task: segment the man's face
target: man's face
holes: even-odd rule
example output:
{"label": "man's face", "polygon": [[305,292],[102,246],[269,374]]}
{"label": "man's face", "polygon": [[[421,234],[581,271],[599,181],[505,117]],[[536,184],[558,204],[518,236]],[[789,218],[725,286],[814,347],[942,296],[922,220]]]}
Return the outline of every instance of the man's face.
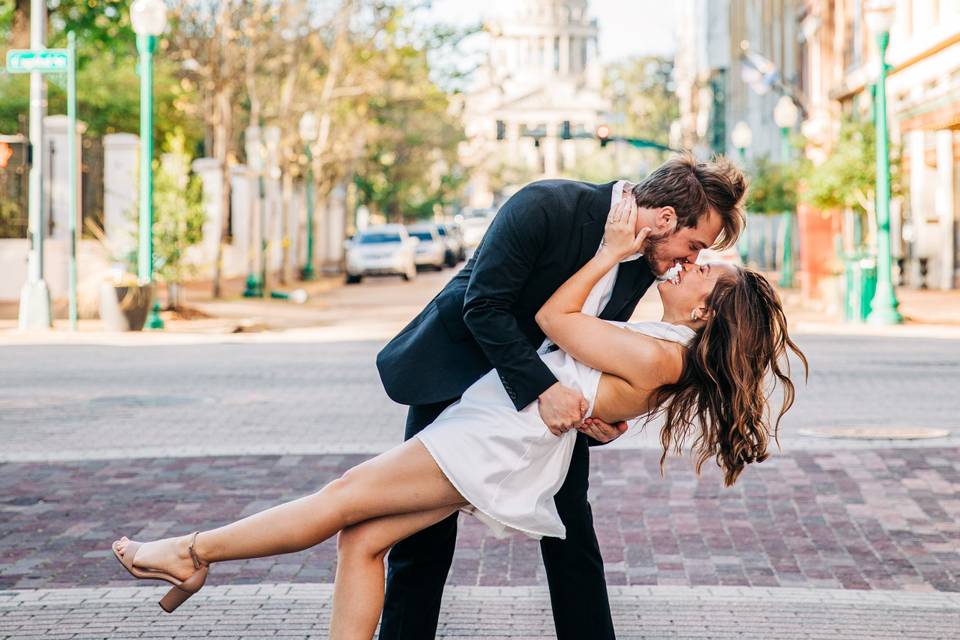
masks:
{"label": "man's face", "polygon": [[665,231],[652,234],[646,240],[643,253],[655,274],[662,275],[676,263],[695,263],[701,250],[712,246],[722,231],[722,223],[719,215],[711,209],[707,214],[701,217],[696,227],[675,229],[669,228]]}

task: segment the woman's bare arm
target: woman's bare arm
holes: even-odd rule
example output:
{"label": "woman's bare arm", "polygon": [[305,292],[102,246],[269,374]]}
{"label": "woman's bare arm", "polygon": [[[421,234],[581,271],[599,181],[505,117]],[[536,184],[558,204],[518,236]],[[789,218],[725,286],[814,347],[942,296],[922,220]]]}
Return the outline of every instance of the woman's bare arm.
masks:
{"label": "woman's bare arm", "polygon": [[[636,206],[632,199],[623,199],[609,214],[604,233],[603,245],[598,253],[560,287],[540,309],[535,318],[544,333],[566,352],[589,366],[620,377],[632,384],[652,381],[637,379],[638,370],[647,372],[656,368],[651,360],[659,359],[663,355],[656,341],[581,312],[584,302],[597,282],[624,257],[638,251],[651,229],[645,228],[636,236]],[[643,367],[636,366],[641,361],[648,364]]]}

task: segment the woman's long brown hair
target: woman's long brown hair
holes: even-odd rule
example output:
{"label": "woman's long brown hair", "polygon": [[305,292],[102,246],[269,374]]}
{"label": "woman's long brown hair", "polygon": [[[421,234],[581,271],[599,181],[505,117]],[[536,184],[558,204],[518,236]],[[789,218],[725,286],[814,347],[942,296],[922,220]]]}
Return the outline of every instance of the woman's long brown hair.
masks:
{"label": "woman's long brown hair", "polygon": [[[787,350],[793,351],[808,371],[807,359],[787,333],[787,320],[777,293],[762,275],[749,269],[740,269],[738,274],[721,278],[706,300],[708,314],[705,326],[699,329],[686,350],[681,376],[675,383],[663,386],[654,392],[652,405],[658,407],[647,420],[663,414],[661,472],[669,451],[681,452],[685,441],[692,432],[697,432],[692,447],[697,459],[696,468],[698,475],[705,461],[714,458],[724,474],[724,485],[731,486],[748,463],[765,461],[770,434],[777,438],[781,418],[793,403],[795,396]],[[782,388],[783,403],[771,429],[770,400],[778,382]]]}

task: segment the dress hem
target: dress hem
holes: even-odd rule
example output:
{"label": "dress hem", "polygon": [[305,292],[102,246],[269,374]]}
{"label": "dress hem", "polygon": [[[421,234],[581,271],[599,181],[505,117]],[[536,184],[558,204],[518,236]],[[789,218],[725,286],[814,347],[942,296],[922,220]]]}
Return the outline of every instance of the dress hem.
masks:
{"label": "dress hem", "polygon": [[[424,439],[418,433],[415,437],[433,458],[438,467],[452,485],[468,503],[474,509],[496,522],[511,530],[539,539],[546,537],[565,539],[565,531],[563,536],[558,536],[546,533],[535,531],[508,523],[497,516],[471,502],[469,497],[458,484],[452,475]],[[487,527],[493,530],[488,523]],[[494,534],[498,533],[494,529]]]}

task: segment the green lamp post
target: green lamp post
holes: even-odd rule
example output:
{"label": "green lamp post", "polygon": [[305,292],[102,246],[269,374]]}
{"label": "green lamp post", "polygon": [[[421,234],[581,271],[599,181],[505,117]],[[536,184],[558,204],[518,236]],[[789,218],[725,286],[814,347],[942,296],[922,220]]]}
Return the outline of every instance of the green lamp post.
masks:
{"label": "green lamp post", "polygon": [[[261,129],[257,124],[246,128],[245,135],[245,144],[248,168],[257,178],[256,194],[251,199],[255,207],[251,208],[249,221],[248,273],[242,297],[263,297],[264,293],[263,282],[257,260],[258,254],[258,247],[262,249],[262,226],[258,222],[263,216],[263,206],[264,183],[263,176],[265,155]],[[257,215],[252,215],[255,210]]]}
{"label": "green lamp post", "polygon": [[[746,167],[746,150],[752,143],[752,130],[746,122],[741,120],[736,123],[731,132],[731,142],[738,151],[742,167]],[[749,224],[746,224],[743,233],[738,242],[738,250],[740,255],[741,261],[744,265],[748,264],[750,251]]]}
{"label": "green lamp post", "polygon": [[[785,170],[790,160],[789,134],[799,119],[799,110],[791,97],[784,95],[777,102],[774,109],[774,120],[780,130],[781,136],[781,160]],[[792,229],[794,216],[792,211],[783,211],[781,225],[782,229],[781,277],[780,286],[784,288],[791,288],[794,282]]]}
{"label": "green lamp post", "polygon": [[[165,3],[161,0],[135,0],[131,7],[131,22],[137,37],[137,48],[140,55],[140,140],[141,144],[140,163],[139,214],[138,280],[142,286],[153,283],[153,183],[152,168],[153,146],[153,54],[156,49],[158,37],[165,30],[167,19]],[[155,297],[146,326],[151,329],[162,329],[164,325],[159,315],[159,303]]]}
{"label": "green lamp post", "polygon": [[886,114],[886,84],[887,67],[885,59],[894,13],[894,4],[888,1],[874,1],[868,5],[865,17],[868,26],[877,39],[879,55],[879,70],[876,88],[875,115],[876,135],[876,189],[877,241],[877,287],[867,319],[869,324],[890,325],[902,323],[902,317],[898,310],[898,303],[892,281],[892,266],[890,220],[890,171]]}
{"label": "green lamp post", "polygon": [[312,112],[308,111],[303,114],[299,122],[299,133],[305,147],[305,154],[307,159],[305,193],[307,219],[306,220],[306,228],[307,240],[305,264],[301,271],[301,280],[308,281],[314,279],[315,273],[313,264],[314,260],[314,197],[313,154],[312,146],[319,136],[319,124],[317,116]]}

